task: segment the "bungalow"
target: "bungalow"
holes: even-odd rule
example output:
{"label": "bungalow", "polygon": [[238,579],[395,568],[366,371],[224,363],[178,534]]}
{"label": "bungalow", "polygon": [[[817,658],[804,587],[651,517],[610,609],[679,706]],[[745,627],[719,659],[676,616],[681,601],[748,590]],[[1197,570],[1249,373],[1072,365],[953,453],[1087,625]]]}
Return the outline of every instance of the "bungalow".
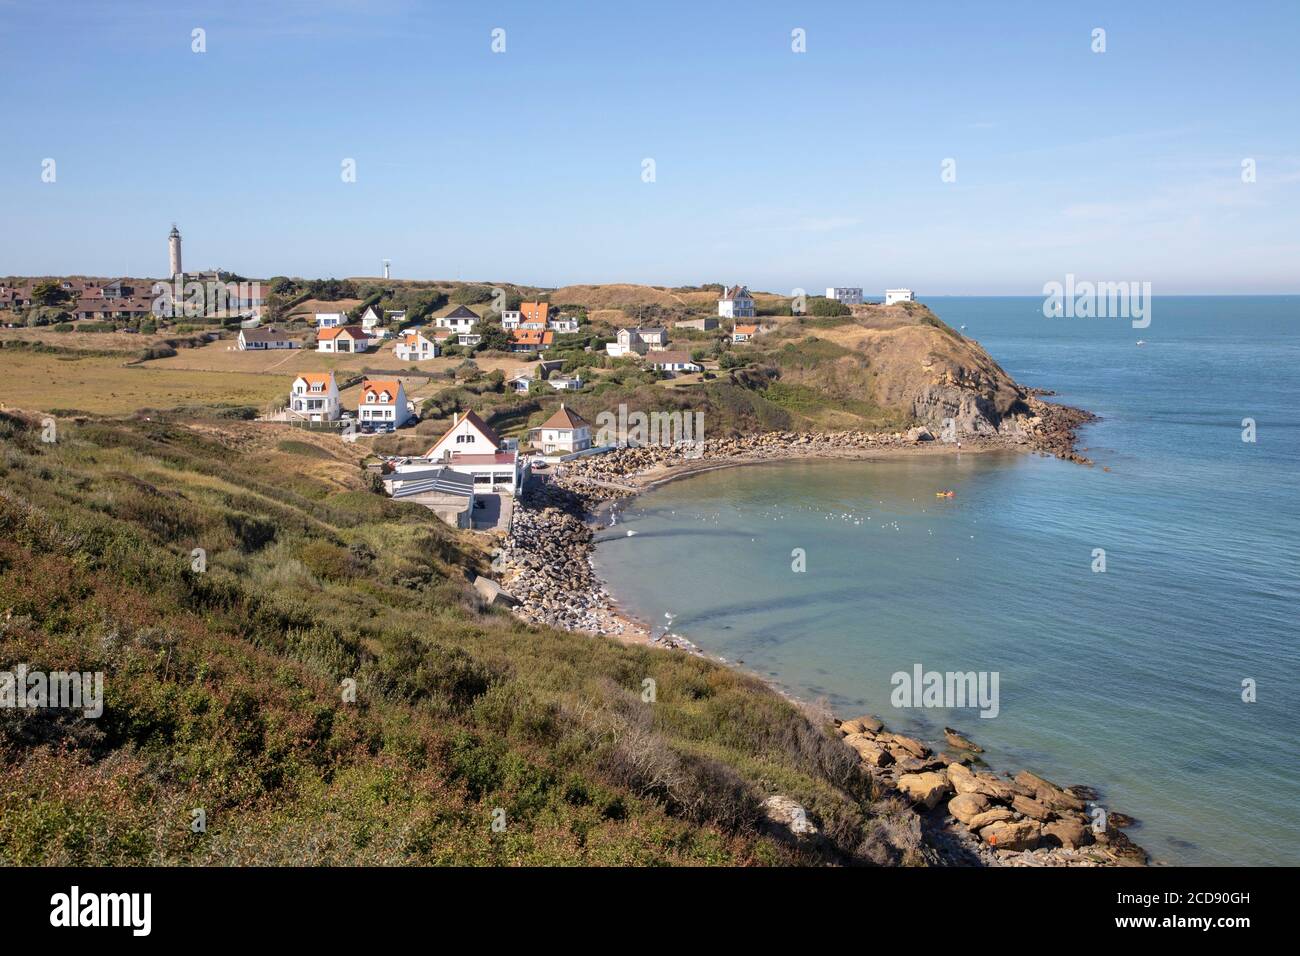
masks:
{"label": "bungalow", "polygon": [[526,467],[521,460],[513,441],[504,441],[472,410],[462,415],[454,416],[452,425],[427,452],[423,461],[411,461],[398,466],[398,471],[442,465],[458,473],[472,475],[477,491],[517,494],[526,478]]}
{"label": "bungalow", "polygon": [[560,375],[552,375],[545,381],[554,389],[562,391],[576,391],[581,389],[584,385],[584,381],[578,373],[570,376]]}
{"label": "bungalow", "polygon": [[732,342],[736,344],[748,342],[759,334],[761,330],[759,325],[755,324],[745,325],[735,323],[731,337]]}
{"label": "bungalow", "polygon": [[254,328],[241,329],[238,338],[238,350],[245,350],[288,349],[295,348],[298,344],[289,338],[288,333],[277,330],[274,326]]}
{"label": "bungalow", "polygon": [[752,318],[756,316],[755,303],[747,287],[738,285],[727,289],[721,293],[718,302],[718,316],[728,318]]}
{"label": "bungalow", "polygon": [[444,348],[448,345],[454,345],[458,343],[453,341],[454,334],[449,330],[445,329],[441,329],[434,332],[433,337],[434,342],[438,345],[440,349]]}
{"label": "bungalow", "polygon": [[435,328],[446,329],[459,333],[470,333],[481,318],[478,315],[464,305],[459,305],[446,315],[435,319]]}
{"label": "bungalow", "polygon": [[539,427],[530,430],[529,440],[534,448],[538,448],[546,455],[570,455],[592,448],[592,426],[579,415],[569,410],[561,403],[560,408]]}
{"label": "bungalow", "polygon": [[358,401],[358,420],[362,423],[371,423],[401,427],[412,415],[401,381],[397,379],[367,379],[363,380]]}
{"label": "bungalow", "polygon": [[457,344],[463,347],[474,347],[480,344],[482,340],[482,335],[474,332],[461,332],[456,334],[457,340]]}
{"label": "bungalow", "polygon": [[914,301],[914,294],[912,290],[908,289],[886,289],[885,294],[884,306],[890,305],[901,302],[909,302]]}
{"label": "bungalow", "polygon": [[395,471],[381,478],[389,494],[395,500],[414,502],[425,506],[454,528],[472,529],[475,500],[475,484],[473,476],[455,471],[447,467],[421,467],[417,470]]}
{"label": "bungalow", "polygon": [[506,381],[506,387],[517,394],[526,394],[530,389],[532,382],[537,379],[535,366],[527,366],[512,374]]}
{"label": "bungalow", "polygon": [[579,321],[577,317],[569,315],[562,314],[551,318],[548,322],[548,327],[557,334],[574,334],[579,332]]}
{"label": "bungalow", "polygon": [[347,324],[347,317],[345,313],[339,312],[332,312],[328,313],[315,313],[316,324],[317,328],[332,328],[342,326]]}
{"label": "bungalow", "polygon": [[398,327],[406,321],[407,312],[404,308],[399,310],[387,310],[385,314],[387,323]]}
{"label": "bungalow", "polygon": [[647,357],[647,363],[650,367],[668,372],[673,374],[681,372],[691,373],[702,371],[702,366],[692,360],[690,354],[685,351],[661,351]]}
{"label": "bungalow", "polygon": [[510,350],[514,352],[538,352],[553,346],[554,333],[548,330],[526,329],[515,329],[510,334]]}
{"label": "bungalow", "polygon": [[294,381],[291,387],[289,408],[292,412],[310,421],[334,421],[340,418],[341,412],[338,389],[333,371],[320,373],[301,373]]}
{"label": "bungalow", "polygon": [[321,352],[338,353],[362,353],[370,348],[370,337],[358,326],[346,325],[319,329],[317,337],[317,350]]}
{"label": "bungalow", "polygon": [[396,359],[403,361],[419,361],[439,357],[439,347],[436,341],[427,337],[421,329],[406,334],[397,340],[393,350]]}

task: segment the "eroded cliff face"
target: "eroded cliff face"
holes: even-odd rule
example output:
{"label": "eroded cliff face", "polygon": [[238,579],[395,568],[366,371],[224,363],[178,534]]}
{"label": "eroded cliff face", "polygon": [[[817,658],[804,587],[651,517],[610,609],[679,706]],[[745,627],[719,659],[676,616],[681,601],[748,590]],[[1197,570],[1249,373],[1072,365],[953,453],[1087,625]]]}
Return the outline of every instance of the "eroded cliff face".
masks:
{"label": "eroded cliff face", "polygon": [[873,323],[863,327],[853,346],[867,358],[872,376],[873,399],[883,406],[898,409],[938,433],[950,418],[958,436],[976,434],[1015,437],[1033,426],[1029,391],[1014,381],[979,344],[944,325],[923,307],[915,306],[891,321]]}

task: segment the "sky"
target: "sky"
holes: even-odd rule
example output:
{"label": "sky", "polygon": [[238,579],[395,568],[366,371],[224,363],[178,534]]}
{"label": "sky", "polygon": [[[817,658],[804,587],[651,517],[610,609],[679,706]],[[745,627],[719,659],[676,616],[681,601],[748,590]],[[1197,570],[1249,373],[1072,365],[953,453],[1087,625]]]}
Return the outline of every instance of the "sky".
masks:
{"label": "sky", "polygon": [[[920,296],[1038,294],[1049,280],[1148,281],[1160,293],[1300,293],[1300,2],[747,2],[408,2],[401,0],[94,2],[0,0],[0,274],[166,275],[166,233],[179,224],[188,271],[219,267],[250,276],[378,276],[387,257],[395,278],[513,282],[543,286],[607,282],[688,285],[722,281],[780,293],[837,286],[912,287]],[[1254,162],[1254,182],[1243,182],[1243,161]]]}

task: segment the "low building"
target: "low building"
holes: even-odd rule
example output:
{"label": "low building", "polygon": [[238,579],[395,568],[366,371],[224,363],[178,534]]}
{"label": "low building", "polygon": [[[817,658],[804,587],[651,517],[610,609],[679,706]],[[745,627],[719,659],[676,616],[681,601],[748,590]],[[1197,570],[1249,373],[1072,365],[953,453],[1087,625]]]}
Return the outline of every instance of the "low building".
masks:
{"label": "low building", "polygon": [[554,333],[548,330],[518,328],[510,332],[510,350],[514,352],[539,352],[553,345]]}
{"label": "low building", "polygon": [[579,332],[580,328],[579,319],[575,316],[561,314],[553,317],[548,320],[548,327],[557,334],[574,334]]}
{"label": "low building", "polygon": [[535,366],[528,366],[513,373],[505,382],[506,387],[516,394],[526,394],[530,389],[533,381],[539,380],[536,374],[537,370]]}
{"label": "low building", "polygon": [[674,374],[699,372],[703,370],[702,365],[693,361],[689,353],[685,351],[662,351],[649,354],[646,359],[647,366]]}
{"label": "low building", "polygon": [[887,289],[885,292],[885,299],[884,303],[886,306],[901,302],[908,302],[915,301],[913,291],[909,289]]}
{"label": "low building", "polygon": [[370,337],[358,326],[348,326],[321,327],[317,334],[317,351],[329,353],[362,353],[370,348]]}
{"label": "low building", "polygon": [[398,466],[399,470],[440,465],[473,477],[477,492],[500,492],[513,495],[518,492],[527,476],[526,465],[521,460],[513,441],[505,441],[472,410],[455,417],[451,426],[428,451],[422,460],[411,460]]}
{"label": "low building", "polygon": [[291,387],[289,411],[309,421],[334,421],[340,418],[341,410],[337,385],[333,371],[317,373],[302,373],[294,381]]}
{"label": "low building", "polygon": [[737,324],[733,326],[731,338],[733,343],[737,344],[748,342],[762,332],[760,326],[756,324]]}
{"label": "low building", "polygon": [[728,318],[752,318],[756,316],[756,309],[754,300],[746,286],[738,285],[724,290],[720,295],[718,302],[718,316]]}
{"label": "low building", "polygon": [[394,346],[394,355],[398,360],[415,362],[438,357],[440,353],[438,343],[424,334],[423,330],[418,330],[400,337]]}
{"label": "low building", "polygon": [[568,409],[561,403],[560,408],[539,427],[530,430],[529,441],[532,446],[548,456],[565,456],[584,451],[592,447],[592,426],[576,413]]}
{"label": "low building", "polygon": [[475,483],[472,475],[462,473],[444,466],[392,472],[381,479],[393,500],[414,502],[427,507],[448,524],[461,529],[472,529],[475,500]]}
{"label": "low building", "polygon": [[358,421],[363,424],[387,425],[396,428],[401,427],[412,415],[401,381],[397,379],[372,379],[368,378],[363,380],[358,401]]}
{"label": "low building", "polygon": [[318,329],[339,327],[348,324],[346,313],[340,312],[330,312],[326,313],[315,313],[316,325]]}
{"label": "low building", "polygon": [[719,328],[719,319],[715,317],[710,316],[695,319],[678,321],[674,323],[674,328],[689,329],[706,332],[715,330]]}
{"label": "low building", "polygon": [[274,326],[242,329],[238,337],[238,350],[289,349],[297,347],[298,343],[290,339],[287,332],[277,330]]}
{"label": "low building", "polygon": [[863,290],[859,287],[828,287],[826,291],[826,298],[839,302],[845,305],[859,305],[863,303]]}
{"label": "low building", "polygon": [[584,385],[584,380],[577,374],[569,376],[557,374],[553,374],[545,380],[553,389],[561,391],[576,391],[581,389]]}

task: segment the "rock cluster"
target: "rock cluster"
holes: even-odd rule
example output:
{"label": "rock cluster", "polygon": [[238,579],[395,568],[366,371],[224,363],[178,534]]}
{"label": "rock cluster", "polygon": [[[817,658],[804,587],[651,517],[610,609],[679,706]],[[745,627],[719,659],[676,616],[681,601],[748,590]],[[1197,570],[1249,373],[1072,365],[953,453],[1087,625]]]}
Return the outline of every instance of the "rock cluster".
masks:
{"label": "rock cluster", "polygon": [[887,731],[878,717],[862,717],[836,722],[843,742],[857,753],[865,769],[880,782],[904,795],[921,813],[937,812],[942,805],[944,825],[958,824],[976,843],[966,849],[990,862],[1008,865],[1060,865],[1073,866],[1140,865],[1147,861],[1146,853],[1128,839],[1116,824],[1127,820],[1120,814],[1096,814],[1096,791],[1087,787],[1062,787],[1026,770],[1008,779],[971,766],[980,748],[958,732],[945,728],[947,736],[961,742],[958,753],[936,753],[921,740]]}

